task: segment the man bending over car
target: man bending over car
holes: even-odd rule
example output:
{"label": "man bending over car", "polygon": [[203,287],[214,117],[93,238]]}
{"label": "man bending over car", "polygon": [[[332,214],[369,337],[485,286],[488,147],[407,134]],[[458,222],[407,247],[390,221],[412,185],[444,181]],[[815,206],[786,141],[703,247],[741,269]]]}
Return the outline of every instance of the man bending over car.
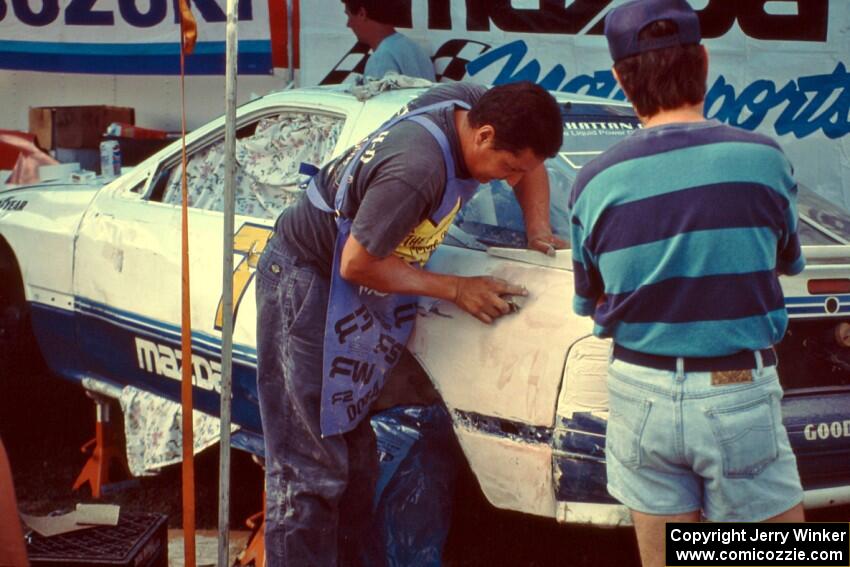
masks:
{"label": "man bending over car", "polygon": [[457,277],[421,269],[444,237],[456,213],[482,183],[503,179],[513,186],[524,213],[530,247],[547,252],[560,243],[552,234],[549,221],[549,188],[542,160],[555,155],[563,142],[560,109],[551,95],[532,83],[519,83],[492,88],[458,83],[435,87],[411,103],[408,109],[323,168],[311,179],[304,199],[282,213],[257,268],[258,348],[258,390],[266,448],[266,556],[268,565],[385,565],[384,547],[372,530],[371,509],[378,469],[375,436],[368,419],[370,405],[379,394],[387,371],[397,362],[416,319],[416,295],[451,301],[486,324],[511,311],[505,296],[526,294],[520,286],[490,277]]}

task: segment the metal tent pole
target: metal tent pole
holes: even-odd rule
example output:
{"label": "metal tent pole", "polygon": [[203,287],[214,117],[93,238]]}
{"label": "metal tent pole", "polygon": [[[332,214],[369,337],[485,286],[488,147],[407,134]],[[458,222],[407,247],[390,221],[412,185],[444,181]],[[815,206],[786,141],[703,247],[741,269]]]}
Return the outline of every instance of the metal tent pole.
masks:
{"label": "metal tent pole", "polygon": [[236,115],[238,30],[236,0],[227,0],[226,47],[225,171],[222,268],[222,347],[220,405],[220,447],[218,524],[219,530],[218,567],[229,567],[229,525],[230,503],[231,426],[232,358],[233,326],[233,254],[235,199],[235,175]]}
{"label": "metal tent pole", "polygon": [[296,27],[295,18],[297,11],[293,1],[289,0],[285,0],[287,15],[287,26],[288,30],[287,37],[287,68],[288,73],[287,82],[287,87],[291,87],[295,85],[296,78],[295,69],[295,53],[294,51],[296,42],[295,34],[300,33]]}

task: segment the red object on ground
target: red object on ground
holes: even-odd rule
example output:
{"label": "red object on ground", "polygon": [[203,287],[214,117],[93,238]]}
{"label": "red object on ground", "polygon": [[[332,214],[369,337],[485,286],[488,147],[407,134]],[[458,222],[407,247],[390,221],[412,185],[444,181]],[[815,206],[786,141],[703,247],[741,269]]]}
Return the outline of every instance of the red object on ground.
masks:
{"label": "red object on ground", "polygon": [[130,472],[127,466],[122,449],[115,441],[110,421],[109,402],[99,397],[94,397],[97,408],[96,433],[95,438],[90,440],[80,448],[83,453],[92,453],[71,489],[75,491],[87,482],[90,486],[92,497],[98,500],[101,496],[103,485],[108,484],[112,476],[110,472],[110,465],[114,463],[118,465],[126,476],[130,477]]}

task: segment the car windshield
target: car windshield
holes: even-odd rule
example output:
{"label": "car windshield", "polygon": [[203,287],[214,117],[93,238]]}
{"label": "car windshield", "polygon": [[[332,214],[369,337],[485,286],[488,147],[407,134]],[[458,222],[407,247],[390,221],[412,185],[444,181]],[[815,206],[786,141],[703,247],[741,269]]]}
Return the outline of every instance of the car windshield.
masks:
{"label": "car windshield", "polygon": [[[551,190],[550,216],[554,232],[566,241],[569,237],[569,194],[578,171],[592,159],[640,127],[631,110],[625,107],[568,103],[562,106],[564,137],[562,148],[557,156],[546,161]],[[482,250],[489,246],[525,248],[527,244],[522,213],[510,187],[503,181],[493,181],[480,187],[474,196],[458,214],[446,243]],[[850,244],[850,213],[815,193],[801,184],[798,192],[799,234],[802,245],[821,245]]]}
{"label": "car windshield", "polygon": [[[554,233],[566,240],[569,236],[569,220],[568,207],[570,191],[578,171],[591,160],[638,128],[640,123],[627,107],[567,103],[562,105],[562,116],[564,127],[564,139],[560,154],[544,162],[549,175],[551,196],[550,216]],[[522,212],[509,185],[503,181],[493,181],[481,186],[474,196],[459,213],[447,243],[478,249],[493,246],[525,248],[526,240]]]}

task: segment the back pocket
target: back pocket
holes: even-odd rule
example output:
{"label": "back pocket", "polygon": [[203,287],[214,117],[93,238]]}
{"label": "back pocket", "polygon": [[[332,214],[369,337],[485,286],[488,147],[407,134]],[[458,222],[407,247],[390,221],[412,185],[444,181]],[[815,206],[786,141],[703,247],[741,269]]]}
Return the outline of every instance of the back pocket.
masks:
{"label": "back pocket", "polygon": [[620,463],[629,468],[635,469],[641,466],[642,462],[641,439],[648,419],[652,404],[650,400],[629,397],[609,388],[609,418],[606,434],[606,451],[610,452]]}
{"label": "back pocket", "polygon": [[778,457],[778,448],[772,396],[766,396],[741,404],[725,408],[715,408],[707,411],[709,422],[722,453],[723,471],[726,478],[751,478],[756,476]]}

